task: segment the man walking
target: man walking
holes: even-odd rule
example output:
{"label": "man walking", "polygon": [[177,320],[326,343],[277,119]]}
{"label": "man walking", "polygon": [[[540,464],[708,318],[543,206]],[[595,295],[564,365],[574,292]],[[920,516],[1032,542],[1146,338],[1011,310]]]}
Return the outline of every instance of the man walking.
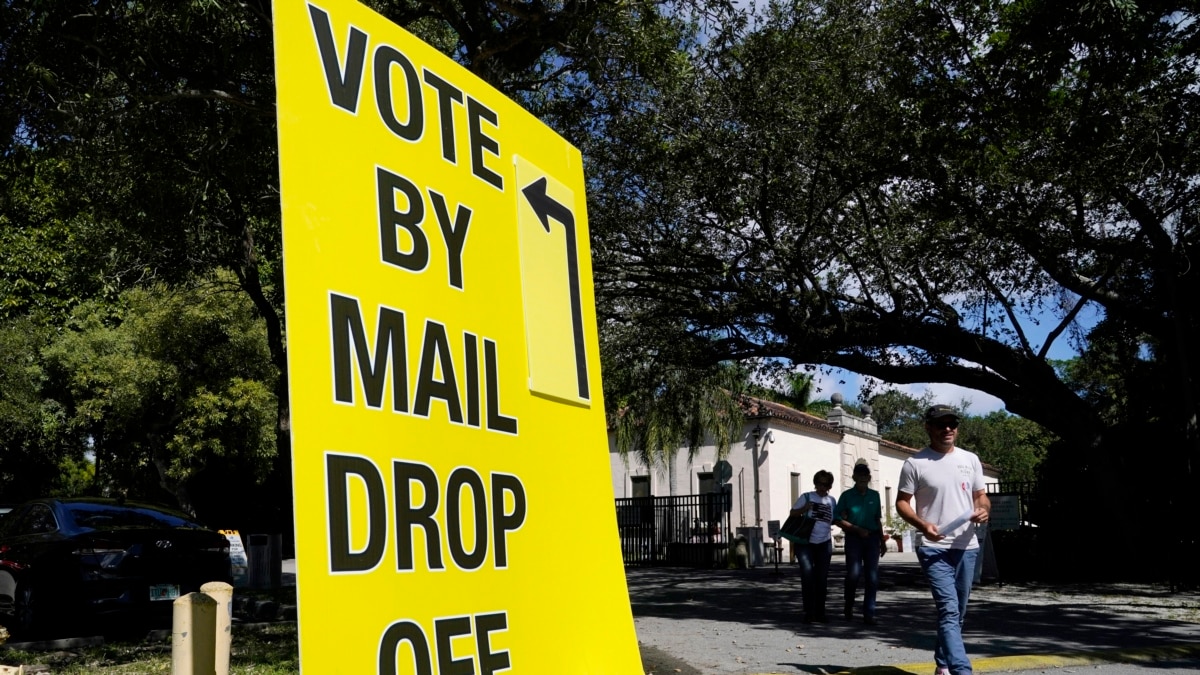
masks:
{"label": "man walking", "polygon": [[973,672],[962,638],[962,627],[973,580],[975,563],[979,550],[974,524],[987,522],[991,505],[986,493],[981,462],[975,454],[955,446],[960,419],[956,409],[946,405],[934,405],[925,412],[925,428],[930,440],[930,445],[905,461],[900,474],[896,504],[898,514],[924,536],[924,544],[917,549],[918,559],[929,582],[938,615],[937,637],[934,658],[937,669],[935,675],[965,675]]}

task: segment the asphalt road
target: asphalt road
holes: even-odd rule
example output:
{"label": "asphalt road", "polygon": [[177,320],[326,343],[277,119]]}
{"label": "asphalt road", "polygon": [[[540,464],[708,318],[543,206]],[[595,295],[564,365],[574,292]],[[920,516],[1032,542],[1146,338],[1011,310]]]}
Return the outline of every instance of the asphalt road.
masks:
{"label": "asphalt road", "polygon": [[[645,672],[694,674],[821,673],[913,673],[929,675],[933,672],[934,608],[914,555],[889,553],[881,567],[884,588],[879,595],[878,626],[864,626],[858,616],[852,622],[841,617],[842,562],[836,555],[830,577],[830,624],[803,624],[799,621],[800,597],[798,571],[788,564],[748,570],[628,569],[626,575]],[[1085,585],[987,584],[974,589],[965,628],[966,641],[977,672],[1109,666],[1117,670],[1094,671],[1108,675],[1135,673],[1142,667],[1154,667],[1156,675],[1177,667],[1189,672],[1200,671],[1200,593],[1173,595],[1166,588],[1146,585]]]}
{"label": "asphalt road", "polygon": [[[802,624],[799,620],[801,602],[798,570],[789,564],[745,570],[697,570],[682,568],[626,569],[629,595],[645,673],[660,675],[786,674],[929,675],[933,672],[934,609],[914,554],[889,553],[883,560],[877,627],[843,619],[839,611],[844,562],[835,555],[830,577],[830,624]],[[1200,672],[1200,593],[1171,594],[1162,586],[1127,584],[991,584],[978,586],[973,593],[964,633],[976,671],[1104,675],[1179,675]],[[103,642],[101,638],[76,638],[39,645],[40,649],[70,649]],[[283,563],[283,584],[295,584],[294,560]]]}

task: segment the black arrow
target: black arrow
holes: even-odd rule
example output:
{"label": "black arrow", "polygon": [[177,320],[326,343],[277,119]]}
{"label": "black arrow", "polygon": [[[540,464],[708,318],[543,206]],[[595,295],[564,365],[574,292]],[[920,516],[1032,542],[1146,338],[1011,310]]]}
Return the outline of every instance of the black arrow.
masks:
{"label": "black arrow", "polygon": [[550,219],[556,220],[563,225],[566,235],[567,260],[576,363],[579,395],[581,399],[589,400],[589,393],[584,335],[575,222],[573,212],[566,206],[547,195],[547,177],[542,177],[525,187],[522,191],[547,233],[551,232]]}

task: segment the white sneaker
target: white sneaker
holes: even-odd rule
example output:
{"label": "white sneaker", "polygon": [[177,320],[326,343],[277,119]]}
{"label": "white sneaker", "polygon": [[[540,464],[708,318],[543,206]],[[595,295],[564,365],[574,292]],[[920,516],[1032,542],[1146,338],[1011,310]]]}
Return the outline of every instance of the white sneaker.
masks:
{"label": "white sneaker", "polygon": [[949,671],[948,667],[935,667],[935,671],[934,675],[950,675],[950,671]]}

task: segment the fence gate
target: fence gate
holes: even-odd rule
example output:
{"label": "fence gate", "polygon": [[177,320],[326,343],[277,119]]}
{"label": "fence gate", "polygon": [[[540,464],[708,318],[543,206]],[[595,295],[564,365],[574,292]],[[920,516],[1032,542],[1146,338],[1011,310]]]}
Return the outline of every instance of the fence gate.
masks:
{"label": "fence gate", "polygon": [[987,530],[987,536],[996,568],[993,572],[996,578],[1010,580],[1026,580],[1038,577],[1040,567],[1045,564],[1044,542],[1039,535],[1039,524],[1043,522],[1044,501],[1040,485],[1036,482],[1000,482],[986,484],[986,490],[993,504],[994,521]]}
{"label": "fence gate", "polygon": [[646,566],[665,565],[699,567],[723,567],[727,564],[730,527],[731,495],[727,492],[709,494],[657,497],[616,498],[617,519],[620,535],[623,560],[626,566]]}

